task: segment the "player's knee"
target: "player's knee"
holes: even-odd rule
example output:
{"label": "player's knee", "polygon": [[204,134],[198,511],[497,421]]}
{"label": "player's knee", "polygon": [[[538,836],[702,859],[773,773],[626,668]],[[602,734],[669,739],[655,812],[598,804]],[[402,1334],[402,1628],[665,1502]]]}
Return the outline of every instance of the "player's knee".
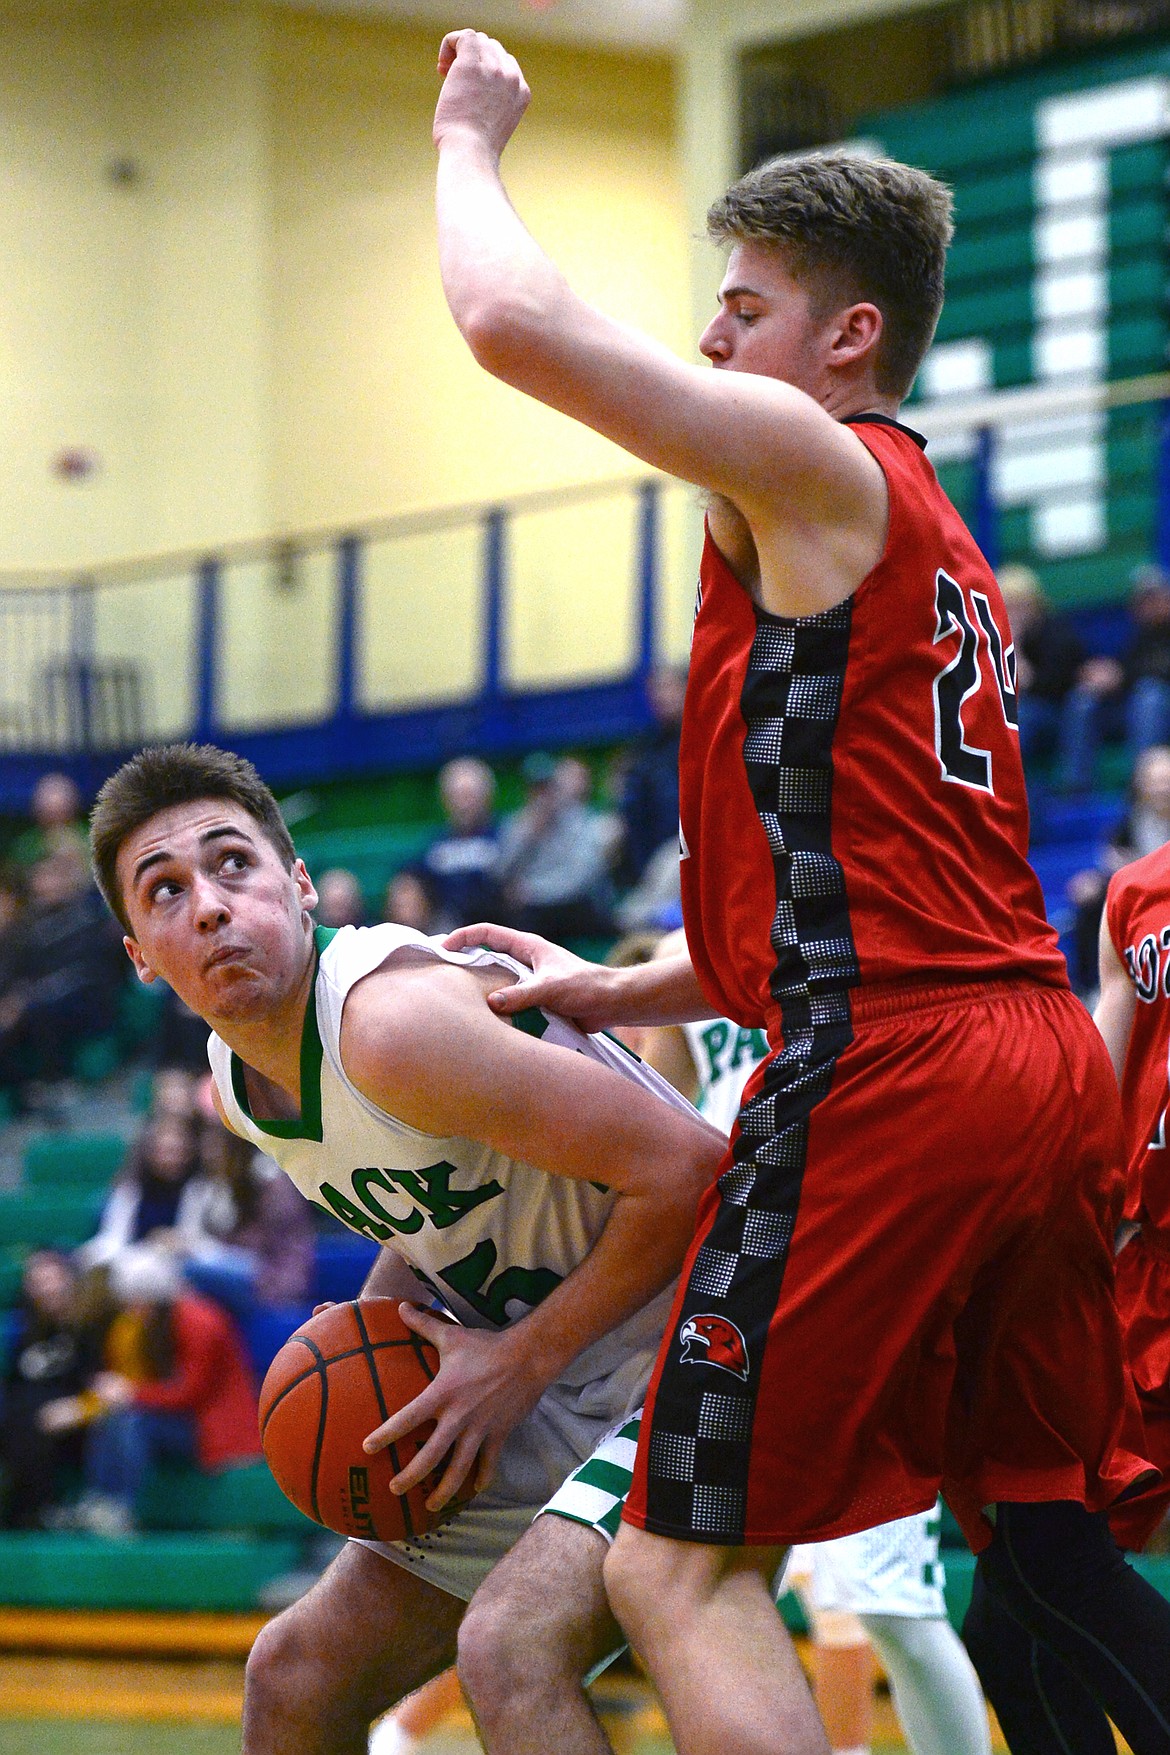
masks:
{"label": "player's knee", "polygon": [[605,1559],[603,1577],[606,1593],[614,1614],[635,1645],[648,1643],[655,1620],[672,1613],[668,1606],[679,1585],[678,1572],[671,1565],[672,1556],[665,1550],[679,1547],[623,1524]]}
{"label": "player's knee", "polygon": [[254,1643],[247,1662],[245,1677],[246,1719],[251,1728],[251,1742],[258,1748],[260,1727],[276,1722],[296,1721],[319,1712],[328,1701],[329,1667],[321,1645],[305,1637],[297,1614],[288,1611],[265,1625]]}
{"label": "player's knee", "polygon": [[528,1629],[523,1616],[512,1617],[508,1600],[473,1599],[460,1625],[457,1646],[457,1668],[460,1680],[476,1712],[484,1716],[492,1715],[537,1668],[538,1660],[528,1642]]}

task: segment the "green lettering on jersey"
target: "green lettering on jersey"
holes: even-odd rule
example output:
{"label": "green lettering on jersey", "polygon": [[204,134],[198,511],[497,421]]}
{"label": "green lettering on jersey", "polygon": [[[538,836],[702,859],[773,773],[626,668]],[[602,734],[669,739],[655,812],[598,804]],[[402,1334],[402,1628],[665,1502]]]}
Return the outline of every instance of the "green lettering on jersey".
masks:
{"label": "green lettering on jersey", "polygon": [[376,1221],[328,1183],[322,1183],[320,1190],[322,1197],[328,1204],[328,1209],[321,1209],[319,1203],[313,1202],[322,1210],[331,1209],[332,1215],[340,1219],[348,1227],[367,1237],[379,1242],[385,1242],[394,1234],[389,1226]]}
{"label": "green lettering on jersey", "polygon": [[548,1269],[527,1269],[515,1266],[505,1269],[488,1283],[497,1259],[496,1245],[486,1238],[467,1256],[442,1271],[440,1277],[486,1320],[499,1328],[508,1323],[507,1305],[512,1300],[534,1308],[559,1285],[563,1277]]}
{"label": "green lettering on jersey", "polygon": [[731,1028],[730,1024],[723,1020],[715,1020],[699,1033],[707,1057],[708,1065],[703,1077],[705,1083],[713,1083],[719,1075],[719,1058],[729,1039]]}
{"label": "green lettering on jersey", "polygon": [[376,1167],[355,1169],[352,1176],[353,1189],[364,1208],[399,1234],[413,1234],[421,1228],[424,1222],[423,1215],[413,1207],[404,1216],[398,1216],[386,1209],[369,1190],[372,1183],[389,1193],[395,1193],[396,1189],[390,1174]]}
{"label": "green lettering on jersey", "polygon": [[741,1027],[736,1030],[735,1040],[727,1066],[728,1071],[737,1070],[746,1058],[751,1065],[764,1058],[768,1050],[766,1037],[760,1029],[745,1029]]}
{"label": "green lettering on jersey", "polygon": [[445,1229],[481,1204],[503,1193],[502,1185],[494,1179],[477,1188],[466,1190],[451,1189],[450,1177],[457,1167],[448,1162],[442,1161],[417,1172],[397,1170],[386,1172],[429,1216],[437,1229]]}
{"label": "green lettering on jersey", "polygon": [[542,1038],[549,1028],[549,1020],[538,1007],[530,1007],[512,1015],[513,1026],[537,1038]]}

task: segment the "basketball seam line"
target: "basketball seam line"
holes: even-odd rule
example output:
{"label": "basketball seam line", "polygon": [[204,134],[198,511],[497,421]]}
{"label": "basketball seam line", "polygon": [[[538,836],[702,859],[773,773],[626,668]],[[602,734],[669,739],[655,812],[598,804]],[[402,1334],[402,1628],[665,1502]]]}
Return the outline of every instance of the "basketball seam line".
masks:
{"label": "basketball seam line", "polygon": [[[264,1414],[260,1429],[262,1438],[275,1409],[291,1392],[317,1373],[319,1369],[317,1359],[326,1367],[357,1356],[367,1350],[360,1345],[329,1356],[324,1355],[299,1332],[290,1336],[286,1346],[295,1340],[311,1348],[315,1354],[315,1360],[297,1377],[285,1385],[274,1398]],[[372,1351],[407,1348],[418,1353],[410,1341],[402,1339],[369,1342]],[[434,1374],[428,1373],[432,1381]]]}
{"label": "basketball seam line", "polygon": [[313,1342],[301,1335],[302,1342],[309,1347],[315,1356],[321,1387],[321,1400],[316,1440],[310,1480],[310,1493],[312,1513],[315,1520],[324,1527],[324,1521],[320,1514],[318,1492],[318,1472],[323,1451],[328,1401],[328,1371],[321,1351]]}
{"label": "basketball seam line", "polygon": [[[359,1305],[355,1300],[352,1306],[370,1377],[373,1383],[376,1397],[383,1422],[389,1418],[384,1393],[377,1370],[373,1347]],[[414,1539],[415,1533],[408,1493],[399,1498],[406,1540]],[[394,1474],[399,1474],[401,1466],[396,1445],[392,1443],[387,1446]]]}

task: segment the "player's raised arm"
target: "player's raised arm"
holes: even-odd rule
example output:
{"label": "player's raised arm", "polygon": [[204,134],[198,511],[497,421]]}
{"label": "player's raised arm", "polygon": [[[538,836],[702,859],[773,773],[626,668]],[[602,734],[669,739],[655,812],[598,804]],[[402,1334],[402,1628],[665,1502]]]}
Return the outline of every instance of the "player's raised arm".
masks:
{"label": "player's raised arm", "polygon": [[[765,364],[727,372],[691,366],[639,331],[606,317],[577,296],[520,222],[500,181],[500,155],[528,105],[528,90],[517,62],[495,41],[471,30],[445,37],[438,64],[445,77],[433,128],[440,155],[437,196],[441,271],[451,311],[477,359],[492,374],[601,432],[646,462],[728,498],[754,525],[775,518],[780,504],[789,523],[807,519],[845,530],[859,524],[876,539],[884,529],[885,499],[881,473],[861,443],[787,373]],[[703,348],[718,365],[728,363],[730,344],[786,300],[809,301],[787,279],[755,273],[726,285]],[[827,341],[830,379],[836,366],[843,377],[880,342],[883,316],[871,302],[859,301],[839,316]]]}

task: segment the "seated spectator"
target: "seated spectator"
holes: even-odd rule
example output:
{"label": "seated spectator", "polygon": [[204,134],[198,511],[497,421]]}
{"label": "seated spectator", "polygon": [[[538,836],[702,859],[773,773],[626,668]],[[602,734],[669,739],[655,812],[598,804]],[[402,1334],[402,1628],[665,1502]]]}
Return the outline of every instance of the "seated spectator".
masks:
{"label": "seated spectator", "polygon": [[[216,1300],[243,1321],[257,1308],[303,1302],[310,1297],[315,1270],[313,1210],[288,1177],[251,1145],[226,1129],[212,1110],[203,1120],[199,1135],[200,1176],[192,1183],[173,1241],[186,1283],[195,1291]],[[210,1080],[206,1103],[210,1107]]]}
{"label": "seated spectator", "polygon": [[679,814],[678,767],[681,723],[687,676],[684,669],[662,668],[652,671],[647,682],[647,695],[654,723],[629,749],[617,780],[617,801],[623,832],[618,874],[621,884],[630,887],[639,881],[652,855],[670,840],[677,846]]}
{"label": "seated spectator", "polygon": [[1082,789],[1093,785],[1097,756],[1103,739],[1125,737],[1133,762],[1151,746],[1170,743],[1170,578],[1160,566],[1144,566],[1137,569],[1131,579],[1130,614],[1133,630],[1121,658],[1093,657],[1085,663],[1067,705],[1070,723],[1066,769],[1069,784]]}
{"label": "seated spectator", "polygon": [[149,1240],[159,1231],[168,1236],[184,1227],[186,1210],[203,1197],[200,1190],[191,1186],[198,1172],[197,1143],[193,1122],[177,1114],[161,1113],[150,1117],[104,1204],[96,1234],[77,1251],[77,1259],[85,1268],[111,1264],[127,1246]]}
{"label": "seated spectator", "polygon": [[32,1252],[24,1263],[18,1324],[3,1386],[3,1407],[0,1416],[0,1526],[33,1530],[50,1523],[59,1499],[59,1478],[63,1464],[81,1465],[83,1427],[101,1405],[90,1387],[101,1365],[101,1331],[85,1323],[78,1298],[78,1270],[68,1257],[52,1249]]}
{"label": "seated spectator", "polygon": [[1068,710],[1068,701],[1079,679],[1086,658],[1083,647],[1069,620],[1052,609],[1032,568],[1011,563],[1000,568],[997,577],[1008,613],[1015,650],[1016,684],[1021,755],[1031,780],[1037,763],[1055,760],[1057,782],[1068,784],[1079,758],[1073,743],[1073,721]]}
{"label": "seated spectator", "polygon": [[110,1289],[119,1309],[106,1343],[110,1366],[94,1380],[105,1409],[88,1430],[85,1455],[85,1493],[79,1507],[78,1522],[97,1534],[120,1535],[135,1528],[141,1493],[151,1466],[162,1457],[190,1462],[211,1473],[253,1460],[260,1454],[256,1385],[243,1342],[230,1315],[212,1302],[184,1290],[177,1263],[164,1252],[137,1244],[123,1251],[111,1266]]}
{"label": "seated spectator", "polygon": [[79,790],[72,778],[61,772],[50,772],[40,777],[34,787],[31,802],[32,824],[18,836],[9,851],[8,858],[15,867],[27,869],[62,849],[80,854],[88,861],[88,843]]}
{"label": "seated spectator", "polygon": [[53,1083],[69,1075],[74,1055],[81,1044],[111,1031],[117,1019],[119,997],[126,982],[119,936],[92,883],[87,861],[78,849],[65,844],[35,864],[29,874],[30,903],[18,925],[0,1003],[0,1084],[19,1095],[31,1080]]}
{"label": "seated spectator", "polygon": [[604,819],[574,794],[579,776],[572,769],[564,771],[547,754],[537,753],[525,758],[521,772],[527,786],[527,803],[505,821],[501,834],[499,871],[508,915],[517,926],[554,939],[605,935],[611,928],[607,851],[609,839]]}
{"label": "seated spectator", "polygon": [[337,928],[347,925],[359,926],[365,924],[366,914],[364,900],[359,882],[355,874],[345,868],[331,868],[324,872],[317,884],[318,902],[315,912],[317,921],[324,926]]}
{"label": "seated spectator", "polygon": [[1142,857],[1170,841],[1170,747],[1159,745],[1147,749],[1134,765],[1127,811],[1115,828],[1096,865],[1075,874],[1068,884],[1068,898],[1074,910],[1073,945],[1070,971],[1076,991],[1084,996],[1095,991],[1098,977],[1098,935],[1108,881],[1120,867]]}
{"label": "seated spectator", "polygon": [[496,919],[501,902],[497,880],[500,838],[492,817],[496,785],[494,774],[485,762],[474,758],[459,758],[444,765],[438,780],[440,800],[449,828],[428,845],[421,864],[433,890],[439,925],[430,930],[447,930],[455,926]]}
{"label": "seated spectator", "polygon": [[438,908],[435,890],[425,869],[409,865],[391,877],[386,890],[382,915],[383,921],[409,927],[430,936],[449,929]]}

